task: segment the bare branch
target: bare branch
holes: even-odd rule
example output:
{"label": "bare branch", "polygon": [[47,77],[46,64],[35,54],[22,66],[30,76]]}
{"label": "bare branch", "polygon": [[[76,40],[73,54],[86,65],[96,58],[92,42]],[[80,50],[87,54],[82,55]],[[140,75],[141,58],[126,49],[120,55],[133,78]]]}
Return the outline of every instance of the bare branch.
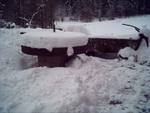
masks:
{"label": "bare branch", "polygon": [[24,17],[20,17],[18,18],[27,22],[29,22],[29,19],[28,19]]}
{"label": "bare branch", "polygon": [[36,12],[32,15],[32,16],[29,22],[29,27],[31,27],[32,22],[34,18],[40,11],[40,10]]}
{"label": "bare branch", "polygon": [[139,32],[140,32],[140,28],[137,27],[129,24],[121,24],[123,25],[135,28],[136,31]]}
{"label": "bare branch", "polygon": [[34,18],[41,10],[41,9],[45,7],[45,4],[41,4],[37,9],[38,10],[34,13],[33,14],[29,22],[29,27],[31,27],[32,22]]}

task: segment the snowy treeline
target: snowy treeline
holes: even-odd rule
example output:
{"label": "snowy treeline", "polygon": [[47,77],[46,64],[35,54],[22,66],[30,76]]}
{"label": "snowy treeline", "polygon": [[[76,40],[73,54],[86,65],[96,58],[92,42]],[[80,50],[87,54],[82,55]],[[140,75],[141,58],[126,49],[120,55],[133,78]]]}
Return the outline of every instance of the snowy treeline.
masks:
{"label": "snowy treeline", "polygon": [[19,25],[24,26],[27,24],[37,25],[44,28],[51,27],[53,26],[54,14],[55,5],[56,1],[52,0],[2,0],[4,1],[0,1],[0,6],[3,6],[0,8],[1,12],[1,19],[5,19],[5,20],[14,22]]}
{"label": "snowy treeline", "polygon": [[[70,19],[79,19],[87,21],[89,21],[94,18],[98,18],[100,20],[104,18],[109,18],[111,19],[115,17],[129,16],[138,14],[142,14],[149,13],[150,9],[150,1],[148,0],[59,0],[61,1],[57,9],[61,13],[57,15],[62,17],[67,16],[72,18]],[[63,10],[63,14],[62,12]],[[61,14],[63,15],[60,15]]]}
{"label": "snowy treeline", "polygon": [[12,21],[20,25],[25,26],[26,23],[30,23],[32,19],[33,21],[33,25],[38,25],[41,27],[52,27],[54,19],[61,20],[65,20],[67,16],[68,17],[67,19],[71,20],[75,20],[90,21],[93,19],[97,18],[100,20],[102,20],[106,18],[112,19],[115,17],[122,17],[140,14],[148,14],[150,11],[150,1],[148,0],[1,0],[0,3],[0,18],[2,18],[9,21]]}

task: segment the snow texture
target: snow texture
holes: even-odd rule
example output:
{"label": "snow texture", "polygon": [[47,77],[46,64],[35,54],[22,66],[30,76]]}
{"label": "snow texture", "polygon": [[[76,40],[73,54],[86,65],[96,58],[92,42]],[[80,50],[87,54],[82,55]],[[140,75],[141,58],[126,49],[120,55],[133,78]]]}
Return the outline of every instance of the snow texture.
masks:
{"label": "snow texture", "polygon": [[79,26],[75,25],[71,25],[73,26],[67,26],[69,27],[65,28],[65,31],[78,32],[83,33],[87,35],[89,35],[89,32],[85,27],[81,26],[77,25]]}
{"label": "snow texture", "polygon": [[[61,113],[126,113],[149,113],[150,111],[150,48],[142,49],[136,53],[141,58],[137,63],[128,61],[118,61],[117,59],[111,60],[107,60],[99,58],[86,56],[87,55],[79,55],[73,60],[69,63],[67,67],[62,68],[58,68],[36,67],[36,57],[34,57],[22,54],[20,48],[20,43],[22,43],[20,32],[23,31],[28,31],[28,29],[18,29],[0,29],[0,92],[0,113]],[[143,23],[144,16],[141,17],[131,18],[128,20],[141,20],[141,23],[139,22],[139,27],[142,22]],[[149,16],[145,16],[145,19],[150,19]],[[147,26],[149,30],[149,23],[146,23]]]}
{"label": "snow texture", "polygon": [[[135,59],[142,63],[143,62],[147,63],[149,56],[148,58],[149,54],[148,51],[149,53],[149,47],[148,49],[145,41],[146,40],[142,40],[142,42],[138,50],[135,51],[135,50],[130,47],[126,47],[122,49],[120,49],[120,52],[119,50],[118,55],[121,55],[122,57],[130,59],[130,58],[133,59],[132,61],[136,60]],[[150,38],[150,29],[149,29],[145,26],[144,25],[141,29],[140,33],[141,33],[148,37],[148,38]],[[150,39],[149,39],[149,43],[150,43]]]}
{"label": "snow texture", "polygon": [[117,53],[123,57],[129,58],[131,56],[136,56],[136,51],[130,47],[126,47],[122,49],[119,49],[121,50]]}
{"label": "snow texture", "polygon": [[[67,22],[61,23],[57,22],[57,27],[62,28],[66,30],[69,29],[69,30],[67,31],[72,31],[68,28],[75,29],[74,31],[78,30],[78,31],[83,33],[85,32],[79,31],[81,27],[82,25],[82,29],[86,29],[88,32],[90,38],[108,38],[125,39],[136,39],[138,38],[138,34],[136,30],[134,28],[122,25],[122,24],[127,23],[125,24],[130,24],[138,27],[142,29],[145,25],[147,28],[148,29],[150,29],[150,23],[149,21],[150,15],[144,15],[146,16],[142,16],[139,18],[138,16],[133,18],[133,17],[123,19],[119,19],[107,21],[97,22],[86,23],[76,22]],[[74,24],[74,28],[73,27]]]}
{"label": "snow texture", "polygon": [[72,47],[68,47],[67,51],[67,55],[70,56],[72,56],[74,53],[74,51]]}
{"label": "snow texture", "polygon": [[29,30],[24,34],[23,34],[22,38],[22,42],[21,44],[25,46],[36,48],[45,48],[49,50],[50,51],[52,51],[53,48],[57,48],[70,47],[82,46],[87,44],[88,42],[88,38],[85,34],[72,32],[68,32],[58,31],[54,32],[50,29],[40,29],[32,30],[33,29]]}

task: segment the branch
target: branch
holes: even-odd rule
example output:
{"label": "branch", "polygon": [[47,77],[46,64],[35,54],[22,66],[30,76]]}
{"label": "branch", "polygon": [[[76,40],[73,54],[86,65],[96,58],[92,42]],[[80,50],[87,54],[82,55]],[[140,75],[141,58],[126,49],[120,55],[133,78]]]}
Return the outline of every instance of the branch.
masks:
{"label": "branch", "polygon": [[36,12],[32,15],[32,16],[29,22],[29,27],[31,27],[32,21],[34,19],[35,15],[39,13],[40,11],[40,10]]}
{"label": "branch", "polygon": [[107,2],[110,9],[112,6],[111,2],[110,4],[111,1],[107,0]]}
{"label": "branch", "polygon": [[41,4],[37,9],[38,10],[34,13],[33,14],[29,22],[29,27],[31,27],[32,22],[34,18],[41,10],[41,9],[45,7],[45,4]]}
{"label": "branch", "polygon": [[21,19],[27,22],[29,22],[29,19],[28,19],[24,17],[19,17],[19,19]]}
{"label": "branch", "polygon": [[127,26],[132,27],[138,32],[140,32],[140,28],[137,27],[129,24],[121,24]]}

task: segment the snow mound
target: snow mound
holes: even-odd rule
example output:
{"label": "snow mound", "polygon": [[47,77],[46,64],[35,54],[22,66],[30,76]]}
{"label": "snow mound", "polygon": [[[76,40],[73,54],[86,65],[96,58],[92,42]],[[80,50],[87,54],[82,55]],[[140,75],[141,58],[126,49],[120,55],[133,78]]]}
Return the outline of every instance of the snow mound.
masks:
{"label": "snow mound", "polygon": [[72,47],[68,47],[67,51],[67,55],[70,56],[72,56],[74,53],[74,51]]}
{"label": "snow mound", "polygon": [[[80,55],[73,60],[68,67],[62,68],[55,68],[39,67],[27,69],[21,67],[30,68],[28,67],[24,66],[28,64],[30,65],[34,63],[34,58],[30,56],[24,56],[20,51],[20,44],[22,40],[20,40],[20,31],[30,32],[30,29],[13,29],[9,30],[4,29],[0,29],[0,92],[0,113],[46,113],[53,112],[58,113],[62,112],[67,113],[129,113],[149,113],[150,109],[150,67],[146,62],[150,61],[150,48],[140,49],[137,52],[138,56],[141,56],[141,61],[144,61],[142,65],[134,62],[125,61],[109,60],[91,57],[84,55]],[[142,21],[144,17],[139,17],[137,25],[141,26],[147,21]],[[129,18],[131,24],[138,20]],[[149,16],[145,16],[148,18],[147,27],[149,27]],[[32,29],[33,32],[38,34],[37,29],[34,30]],[[71,46],[68,51],[71,53]],[[122,23],[123,20],[118,20]],[[20,59],[24,59],[23,61]]]}
{"label": "snow mound", "polygon": [[[138,62],[138,63],[143,64],[150,65],[150,59],[149,61],[150,57],[150,48],[146,46],[148,45],[146,44],[145,40],[142,40],[142,44],[141,42],[139,49],[135,51],[135,50],[130,47],[126,47],[122,49],[119,50],[118,55],[120,55],[124,58],[128,58],[129,60],[131,57],[132,61],[136,58]],[[149,44],[150,42],[150,29],[147,28],[147,26],[143,26],[140,31],[140,33],[144,34],[145,36],[149,38]]]}
{"label": "snow mound", "polygon": [[150,38],[150,28],[146,28],[148,27],[145,25],[143,26],[142,27],[140,33],[144,34],[145,36]]}
{"label": "snow mound", "polygon": [[118,55],[120,55],[125,58],[128,58],[132,56],[136,56],[137,54],[135,50],[130,47],[126,47],[124,48],[119,50]]}
{"label": "snow mound", "polygon": [[73,47],[80,46],[83,46],[87,44],[88,43],[88,39],[86,35],[81,33],[71,32],[67,32],[59,31],[53,32],[50,28],[49,30],[47,29],[38,29],[35,31],[33,30],[29,31],[26,33],[22,35],[22,40],[21,44],[25,46],[36,48],[45,48],[49,50],[50,51],[54,48]]}

